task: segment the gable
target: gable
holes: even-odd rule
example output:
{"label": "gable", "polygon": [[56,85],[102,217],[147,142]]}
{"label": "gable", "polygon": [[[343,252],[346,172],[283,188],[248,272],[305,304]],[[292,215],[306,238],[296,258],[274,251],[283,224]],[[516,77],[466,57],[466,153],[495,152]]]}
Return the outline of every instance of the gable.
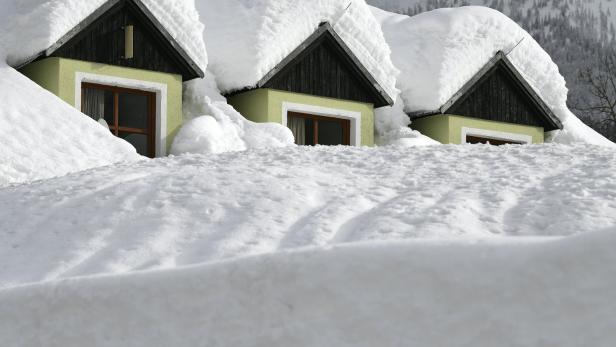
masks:
{"label": "gable", "polygon": [[502,122],[542,127],[547,131],[555,130],[562,127],[560,122],[532,90],[532,89],[506,60],[505,54],[499,53],[494,61],[487,65],[484,71],[480,72],[476,78],[463,88],[459,95],[455,96],[452,102],[441,110],[444,113]]}
{"label": "gable", "polygon": [[[46,56],[66,58],[85,61],[182,75],[184,80],[202,77],[203,73],[181,48],[169,35],[162,26],[139,0],[111,0],[85,20],[51,48],[47,50]],[[129,59],[125,59],[125,30],[126,26],[133,26],[134,57]]]}
{"label": "gable", "polygon": [[276,68],[259,82],[258,87],[275,89],[318,96],[369,103],[373,103],[375,107],[391,105],[393,101],[384,92],[372,77],[351,52],[337,36],[329,24],[323,24],[316,33],[312,36]]}

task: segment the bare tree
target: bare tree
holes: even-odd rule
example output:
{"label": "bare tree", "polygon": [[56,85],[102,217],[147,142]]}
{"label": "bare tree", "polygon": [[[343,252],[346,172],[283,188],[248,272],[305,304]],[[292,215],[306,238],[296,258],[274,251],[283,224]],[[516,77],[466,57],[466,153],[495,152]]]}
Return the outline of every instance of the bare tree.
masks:
{"label": "bare tree", "polygon": [[574,108],[578,112],[598,130],[613,140],[616,139],[616,53],[610,53],[600,58],[597,66],[590,66],[581,70],[579,74],[579,80],[587,86],[591,97],[582,99]]}

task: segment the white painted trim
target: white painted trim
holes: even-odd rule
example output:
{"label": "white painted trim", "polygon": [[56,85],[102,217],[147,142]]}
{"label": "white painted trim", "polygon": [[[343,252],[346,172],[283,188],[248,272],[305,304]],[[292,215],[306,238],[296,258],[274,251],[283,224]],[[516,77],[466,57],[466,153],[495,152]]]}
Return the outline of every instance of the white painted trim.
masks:
{"label": "white painted trim", "polygon": [[286,128],[288,125],[288,112],[296,112],[328,117],[335,118],[346,119],[350,120],[350,144],[354,146],[361,146],[361,113],[347,110],[330,108],[318,106],[297,103],[283,102],[282,105],[282,123]]}
{"label": "white painted trim", "polygon": [[461,132],[461,141],[464,145],[466,142],[467,135],[473,136],[484,137],[490,139],[505,141],[509,141],[520,142],[526,144],[532,144],[532,136],[522,134],[505,132],[495,131],[483,129],[474,128],[462,127]]}
{"label": "white painted trim", "polygon": [[142,90],[156,93],[156,136],[155,156],[161,157],[166,155],[167,143],[167,85],[165,84],[147,81],[137,80],[105,75],[92,74],[92,73],[77,72],[75,75],[75,107],[81,111],[81,86],[82,82],[91,83]]}

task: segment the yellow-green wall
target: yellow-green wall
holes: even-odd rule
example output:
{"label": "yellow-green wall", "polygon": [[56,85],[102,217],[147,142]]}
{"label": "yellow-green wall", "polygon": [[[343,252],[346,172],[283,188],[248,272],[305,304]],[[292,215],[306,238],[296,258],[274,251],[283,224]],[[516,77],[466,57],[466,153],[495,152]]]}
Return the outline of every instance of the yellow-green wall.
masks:
{"label": "yellow-green wall", "polygon": [[167,85],[167,112],[166,116],[167,130],[167,150],[171,145],[173,138],[183,123],[182,108],[182,76],[173,74],[108,65],[53,57],[30,64],[21,70],[22,73],[72,106],[76,106],[75,86],[77,73],[83,73],[122,78],[163,84]]}
{"label": "yellow-green wall", "polygon": [[537,127],[472,118],[454,115],[437,115],[418,119],[412,121],[411,128],[444,144],[461,144],[462,128],[465,127],[517,134],[531,136],[534,144],[544,143],[544,129],[541,127]]}
{"label": "yellow-green wall", "polygon": [[21,73],[23,74],[47,90],[54,94],[59,96],[60,92],[59,71],[60,73],[60,59],[56,58],[50,58],[32,63],[21,69]]}
{"label": "yellow-green wall", "polygon": [[264,123],[269,122],[274,122],[270,117],[268,99],[269,89],[256,89],[250,91],[231,96],[227,98],[228,103],[231,105],[246,118],[254,122]]}
{"label": "yellow-green wall", "polygon": [[243,116],[252,121],[257,122],[269,122],[282,123],[283,103],[291,103],[328,108],[361,113],[361,146],[374,146],[374,112],[372,104],[309,95],[289,92],[271,89],[256,89],[251,91],[245,92],[228,98],[228,102],[238,110]]}

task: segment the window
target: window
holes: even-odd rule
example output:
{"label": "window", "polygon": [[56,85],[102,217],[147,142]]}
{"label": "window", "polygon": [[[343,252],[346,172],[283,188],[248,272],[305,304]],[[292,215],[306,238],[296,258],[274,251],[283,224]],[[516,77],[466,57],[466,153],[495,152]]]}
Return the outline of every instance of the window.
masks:
{"label": "window", "polygon": [[295,143],[298,145],[350,145],[350,120],[312,115],[303,113],[289,112],[287,117],[287,125],[291,130],[295,138]]}
{"label": "window", "polygon": [[489,144],[498,146],[508,144],[514,144],[521,145],[534,143],[531,135],[520,133],[514,133],[475,128],[462,127],[461,132],[461,143],[478,144]]}
{"label": "window", "polygon": [[525,144],[525,142],[514,141],[510,140],[495,139],[491,138],[475,136],[467,135],[466,138],[466,143],[471,144],[488,144],[492,145],[499,146],[507,144],[514,144],[518,145]]}
{"label": "window", "polygon": [[87,83],[82,83],[82,112],[97,121],[104,119],[113,134],[128,141],[136,148],[138,153],[145,156],[154,157],[155,153],[155,107],[156,98],[155,93],[138,90]]}

